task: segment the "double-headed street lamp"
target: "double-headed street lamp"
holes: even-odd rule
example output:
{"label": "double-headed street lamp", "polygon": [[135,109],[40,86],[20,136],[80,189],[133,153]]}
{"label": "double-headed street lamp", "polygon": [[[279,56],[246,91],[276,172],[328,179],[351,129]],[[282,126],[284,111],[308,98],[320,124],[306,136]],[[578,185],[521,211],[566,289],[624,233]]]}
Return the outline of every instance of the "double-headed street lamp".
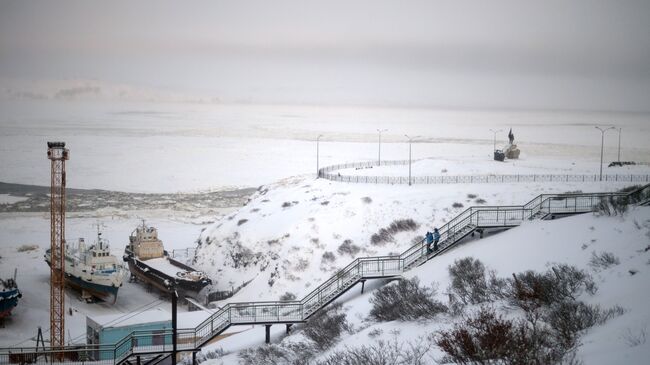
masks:
{"label": "double-headed street lamp", "polygon": [[500,129],[497,130],[489,129],[494,134],[494,138],[493,151],[496,151],[496,135],[498,132],[502,132],[504,130]]}
{"label": "double-headed street lamp", "polygon": [[319,169],[319,142],[321,137],[322,139],[323,135],[321,134],[316,138],[317,146],[317,162],[317,180],[320,176]]}
{"label": "double-headed street lamp", "polygon": [[602,181],[602,170],[603,162],[604,142],[604,135],[606,131],[611,129],[615,129],[615,127],[611,126],[613,127],[604,128],[597,126],[594,127],[599,130],[601,133],[601,145],[600,164],[600,175],[599,180]]}
{"label": "double-headed street lamp", "polygon": [[379,132],[379,137],[378,154],[378,166],[381,166],[381,133],[387,131],[387,129],[377,129],[378,134]]}
{"label": "double-headed street lamp", "polygon": [[411,167],[412,155],[411,150],[412,152],[411,146],[413,139],[421,137],[419,136],[409,137],[409,136],[405,134],[405,137],[408,139],[409,143],[409,181],[409,186],[411,186],[411,180],[412,182],[411,175]]}

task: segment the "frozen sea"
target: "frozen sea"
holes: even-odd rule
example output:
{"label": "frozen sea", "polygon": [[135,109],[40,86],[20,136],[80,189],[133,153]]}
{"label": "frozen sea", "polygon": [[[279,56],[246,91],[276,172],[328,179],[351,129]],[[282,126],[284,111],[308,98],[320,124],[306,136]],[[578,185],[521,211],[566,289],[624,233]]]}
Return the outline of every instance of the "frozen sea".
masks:
{"label": "frozen sea", "polygon": [[[46,157],[46,141],[61,140],[66,142],[72,156],[67,164],[69,187],[103,189],[136,192],[184,192],[210,190],[228,187],[254,187],[293,175],[316,174],[316,136],[323,134],[320,146],[320,166],[336,163],[376,159],[378,154],[378,129],[388,129],[382,135],[381,159],[408,159],[408,148],[405,135],[418,136],[420,142],[413,145],[413,157],[463,158],[468,157],[490,159],[494,135],[489,129],[497,130],[497,147],[506,144],[508,130],[512,128],[524,160],[556,160],[559,168],[577,161],[587,161],[596,166],[599,158],[601,137],[594,124],[622,127],[622,159],[648,163],[650,159],[650,114],[589,112],[439,110],[410,108],[383,108],[270,105],[177,104],[39,101],[1,101],[0,110],[0,181],[41,185],[49,185],[49,162]],[[616,161],[618,132],[611,130],[605,136],[605,161]]]}

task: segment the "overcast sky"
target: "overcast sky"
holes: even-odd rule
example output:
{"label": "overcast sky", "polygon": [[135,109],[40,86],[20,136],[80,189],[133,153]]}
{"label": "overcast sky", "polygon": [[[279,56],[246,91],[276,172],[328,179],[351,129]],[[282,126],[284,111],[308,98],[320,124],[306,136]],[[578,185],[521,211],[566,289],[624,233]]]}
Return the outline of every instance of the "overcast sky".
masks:
{"label": "overcast sky", "polygon": [[131,1],[0,1],[0,80],[89,79],[205,95],[229,101],[342,104],[403,105],[484,108],[537,108],[648,111],[650,106],[650,1],[549,0],[537,1],[412,1],[335,1],[198,1]]}

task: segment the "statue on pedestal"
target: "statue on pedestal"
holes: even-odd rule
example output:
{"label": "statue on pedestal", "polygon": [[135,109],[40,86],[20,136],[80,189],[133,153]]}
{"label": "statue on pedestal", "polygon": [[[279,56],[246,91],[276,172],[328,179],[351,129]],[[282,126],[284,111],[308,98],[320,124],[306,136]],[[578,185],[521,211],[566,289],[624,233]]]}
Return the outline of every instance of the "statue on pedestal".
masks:
{"label": "statue on pedestal", "polygon": [[508,135],[509,140],[509,144],[505,152],[505,157],[509,159],[518,159],[520,152],[520,150],[518,149],[516,144],[514,144],[514,135],[512,132],[512,128],[511,128]]}

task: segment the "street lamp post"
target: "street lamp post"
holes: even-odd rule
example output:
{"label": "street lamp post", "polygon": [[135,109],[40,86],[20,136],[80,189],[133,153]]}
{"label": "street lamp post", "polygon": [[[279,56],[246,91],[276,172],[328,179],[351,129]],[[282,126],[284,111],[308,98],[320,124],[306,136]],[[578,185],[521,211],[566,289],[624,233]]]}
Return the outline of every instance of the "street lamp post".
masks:
{"label": "street lamp post", "polygon": [[600,164],[600,168],[599,181],[602,181],[602,168],[603,164],[604,144],[604,135],[606,131],[611,129],[615,129],[615,127],[602,128],[598,126],[594,127],[599,130],[601,133],[601,145]]}
{"label": "street lamp post", "polygon": [[620,165],[621,159],[621,135],[622,129],[620,126],[618,129],[619,134],[618,137],[618,161]]}
{"label": "street lamp post", "polygon": [[412,179],[411,168],[412,155],[411,150],[412,152],[411,146],[413,139],[421,137],[419,136],[409,137],[409,136],[405,134],[405,137],[408,139],[409,143],[409,186],[411,186]]}
{"label": "street lamp post", "polygon": [[377,131],[379,134],[378,154],[378,166],[381,166],[381,133],[387,131],[387,129],[377,129]]}
{"label": "street lamp post", "polygon": [[321,135],[318,136],[316,140],[317,144],[317,162],[317,180],[320,176],[319,169],[319,142],[321,137],[323,137],[322,133]]}
{"label": "street lamp post", "polygon": [[504,130],[500,129],[496,130],[490,129],[491,132],[493,132],[494,136],[493,151],[496,151],[496,135],[498,132],[502,132]]}

